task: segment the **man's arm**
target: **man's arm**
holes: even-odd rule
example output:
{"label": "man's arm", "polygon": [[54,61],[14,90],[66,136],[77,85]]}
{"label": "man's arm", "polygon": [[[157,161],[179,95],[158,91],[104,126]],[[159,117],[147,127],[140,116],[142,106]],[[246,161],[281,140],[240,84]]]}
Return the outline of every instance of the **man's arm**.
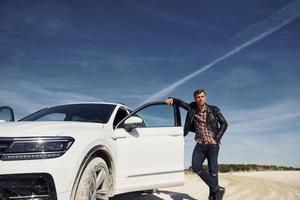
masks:
{"label": "man's arm", "polygon": [[220,141],[228,126],[226,119],[224,117],[220,111],[220,109],[218,108],[216,108],[216,114],[217,120],[220,125],[220,126],[218,134],[215,139],[219,141],[218,142]]}
{"label": "man's arm", "polygon": [[173,103],[179,106],[180,107],[181,107],[186,110],[189,110],[190,107],[189,104],[179,99],[171,97],[169,97],[166,101],[165,99],[165,103],[169,105],[172,105]]}

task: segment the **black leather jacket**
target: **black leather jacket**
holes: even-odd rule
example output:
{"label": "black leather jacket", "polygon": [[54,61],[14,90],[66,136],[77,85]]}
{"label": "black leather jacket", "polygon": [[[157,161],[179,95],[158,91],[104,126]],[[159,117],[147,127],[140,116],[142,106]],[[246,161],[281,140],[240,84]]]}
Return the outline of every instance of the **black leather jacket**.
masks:
{"label": "black leather jacket", "polygon": [[[207,103],[207,115],[206,122],[208,130],[212,132],[214,138],[219,144],[222,137],[226,130],[228,125],[219,108],[215,106],[209,105]],[[184,128],[184,136],[185,136],[190,132],[188,131],[195,132],[195,126],[194,117],[196,113],[197,105],[194,101],[189,104],[179,99],[171,97],[173,99],[173,103],[174,103],[188,111],[187,112]]]}

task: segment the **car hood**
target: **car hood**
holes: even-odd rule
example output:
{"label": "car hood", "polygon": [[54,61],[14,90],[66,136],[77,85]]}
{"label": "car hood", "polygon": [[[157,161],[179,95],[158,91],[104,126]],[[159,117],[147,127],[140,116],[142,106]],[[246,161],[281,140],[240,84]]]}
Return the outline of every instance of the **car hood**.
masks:
{"label": "car hood", "polygon": [[40,137],[49,136],[70,135],[70,133],[81,130],[86,129],[95,128],[99,129],[104,127],[103,124],[99,123],[77,122],[68,121],[58,122],[59,121],[51,122],[39,122],[33,121],[35,122],[6,122],[0,123],[0,137],[31,137],[42,136]]}

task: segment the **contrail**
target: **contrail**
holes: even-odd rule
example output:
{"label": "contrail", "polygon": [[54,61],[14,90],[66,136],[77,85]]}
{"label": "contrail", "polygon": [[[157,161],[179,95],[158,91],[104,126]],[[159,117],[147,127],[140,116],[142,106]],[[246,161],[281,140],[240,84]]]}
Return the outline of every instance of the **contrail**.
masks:
{"label": "contrail", "polygon": [[214,60],[210,63],[204,66],[198,70],[184,77],[170,85],[164,89],[158,92],[153,94],[141,104],[151,101],[159,99],[167,95],[173,91],[178,87],[187,81],[209,69],[218,63],[235,54],[247,47],[251,45],[268,36],[274,32],[280,29],[284,26],[288,24],[300,16],[300,1],[298,0],[287,5],[267,18],[251,26],[244,31],[238,34],[233,40],[242,39],[247,42],[244,42],[238,46],[230,50],[222,56]]}

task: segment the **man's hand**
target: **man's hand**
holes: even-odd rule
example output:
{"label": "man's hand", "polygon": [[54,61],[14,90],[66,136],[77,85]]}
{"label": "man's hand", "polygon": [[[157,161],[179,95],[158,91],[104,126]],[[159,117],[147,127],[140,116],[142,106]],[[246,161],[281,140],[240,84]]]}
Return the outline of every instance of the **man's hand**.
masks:
{"label": "man's hand", "polygon": [[172,105],[173,103],[173,98],[167,98],[169,99],[165,100],[165,103],[168,105]]}

